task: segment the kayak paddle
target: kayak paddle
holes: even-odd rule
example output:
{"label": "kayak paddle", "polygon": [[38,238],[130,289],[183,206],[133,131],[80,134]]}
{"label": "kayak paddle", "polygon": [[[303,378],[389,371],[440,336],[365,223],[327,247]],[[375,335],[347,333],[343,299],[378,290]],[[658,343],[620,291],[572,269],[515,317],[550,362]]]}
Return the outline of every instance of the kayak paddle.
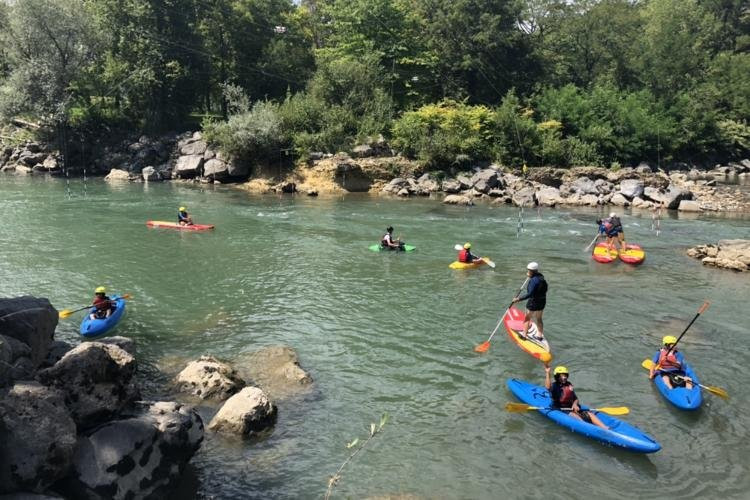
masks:
{"label": "kayak paddle", "polygon": [[[496,326],[489,337],[486,341],[476,346],[474,349],[475,352],[483,353],[487,351],[490,346],[490,342],[496,332],[502,323],[510,308],[513,304],[513,301],[511,303],[500,318]],[[529,279],[530,278],[526,278],[519,290],[519,294],[526,285]]]}
{"label": "kayak paddle", "polygon": [[[574,410],[571,408],[561,408],[543,407],[533,406],[522,403],[514,403],[510,402],[506,404],[505,409],[510,412],[521,412],[535,410],[549,410],[572,411]],[[594,411],[611,415],[624,415],[629,414],[629,407],[604,407],[602,408],[593,408],[584,411]]]}
{"label": "kayak paddle", "polygon": [[[727,400],[729,399],[729,395],[727,391],[721,388],[714,386],[708,386],[701,384],[697,384],[702,388],[713,394],[717,395],[723,399]],[[653,361],[650,359],[645,359],[642,363],[642,367],[648,370],[655,366]],[[681,376],[679,375],[675,377],[685,380],[689,380],[694,383],[689,377]]]}
{"label": "kayak paddle", "polygon": [[[492,261],[486,258],[483,258],[484,262],[490,267],[494,269],[497,265]],[[457,252],[464,249],[462,245],[458,244],[454,245],[454,247]]]}
{"label": "kayak paddle", "polygon": [[[708,309],[710,302],[705,300],[703,304],[700,308],[694,317],[686,327],[677,339],[675,343],[669,348],[667,352],[667,357],[677,344],[700,315]],[[655,368],[657,370],[661,367],[657,364]]]}
{"label": "kayak paddle", "polygon": [[[65,309],[59,312],[59,318],[62,319],[68,318],[70,316],[74,313],[93,307],[91,304],[74,310]],[[131,298],[131,294],[125,294],[119,297],[126,300]]]}

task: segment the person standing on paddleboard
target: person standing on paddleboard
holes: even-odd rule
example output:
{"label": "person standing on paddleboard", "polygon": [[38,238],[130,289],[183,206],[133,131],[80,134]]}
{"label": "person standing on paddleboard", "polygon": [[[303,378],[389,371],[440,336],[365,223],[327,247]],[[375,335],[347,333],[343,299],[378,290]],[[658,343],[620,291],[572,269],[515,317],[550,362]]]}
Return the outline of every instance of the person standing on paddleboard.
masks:
{"label": "person standing on paddleboard", "polygon": [[539,341],[544,340],[543,329],[543,311],[546,305],[546,295],[548,287],[545,278],[539,271],[539,265],[535,262],[530,262],[527,266],[527,276],[529,279],[526,293],[513,299],[513,304],[527,299],[523,336],[527,337],[532,319],[536,325],[538,333],[535,337]]}
{"label": "person standing on paddleboard", "polygon": [[617,240],[620,246],[620,251],[624,252],[627,248],[624,235],[624,230],[620,219],[615,212],[609,213],[609,218],[604,221],[605,227],[609,226],[607,230],[608,243],[611,249],[615,250],[615,240]]}
{"label": "person standing on paddleboard", "polygon": [[579,401],[572,385],[569,380],[569,373],[567,368],[563,366],[557,366],[554,370],[554,382],[551,382],[550,375],[550,366],[545,363],[545,386],[549,392],[552,400],[552,407],[560,409],[572,409],[569,413],[570,416],[607,430],[609,429],[594,413],[580,409]]}

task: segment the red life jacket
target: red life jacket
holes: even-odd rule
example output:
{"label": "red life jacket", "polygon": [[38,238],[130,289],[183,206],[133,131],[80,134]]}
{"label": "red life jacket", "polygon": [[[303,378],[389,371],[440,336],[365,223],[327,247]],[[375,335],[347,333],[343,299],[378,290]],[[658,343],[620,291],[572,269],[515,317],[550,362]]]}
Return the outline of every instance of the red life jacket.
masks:
{"label": "red life jacket", "polygon": [[676,350],[671,350],[667,356],[668,349],[664,348],[661,348],[660,351],[658,364],[661,369],[666,370],[677,370],[681,369],[681,363],[677,360],[676,355]]}
{"label": "red life jacket", "polygon": [[469,253],[467,249],[462,249],[458,254],[458,261],[464,263],[470,262],[468,260],[468,255]]}
{"label": "red life jacket", "polygon": [[575,396],[573,385],[569,383],[564,384],[566,385],[561,385],[561,392],[560,397],[559,404],[561,408],[570,408],[576,399],[576,394]]}
{"label": "red life jacket", "polygon": [[105,311],[111,307],[111,303],[109,297],[106,296],[102,298],[98,297],[95,297],[93,301],[93,306],[95,306],[97,310],[101,311]]}

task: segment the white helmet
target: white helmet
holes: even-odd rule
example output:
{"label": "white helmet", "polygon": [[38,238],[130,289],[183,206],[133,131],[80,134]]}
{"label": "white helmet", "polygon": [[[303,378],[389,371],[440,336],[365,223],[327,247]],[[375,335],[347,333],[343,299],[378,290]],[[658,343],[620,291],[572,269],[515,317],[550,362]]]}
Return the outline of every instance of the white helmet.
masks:
{"label": "white helmet", "polygon": [[530,262],[527,266],[527,270],[538,271],[539,267],[539,264],[536,262]]}
{"label": "white helmet", "polygon": [[611,212],[609,215],[609,217],[616,217],[617,214],[615,212]]}

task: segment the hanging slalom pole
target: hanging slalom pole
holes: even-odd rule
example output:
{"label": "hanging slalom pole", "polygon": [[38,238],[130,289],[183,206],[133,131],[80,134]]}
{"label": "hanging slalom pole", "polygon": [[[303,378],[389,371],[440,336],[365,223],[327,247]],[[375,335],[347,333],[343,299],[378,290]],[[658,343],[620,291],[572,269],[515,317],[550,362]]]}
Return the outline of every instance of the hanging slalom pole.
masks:
{"label": "hanging slalom pole", "polygon": [[524,228],[523,223],[523,205],[522,203],[519,207],[519,212],[517,224],[517,232],[516,237],[519,238],[521,231],[522,233]]}

